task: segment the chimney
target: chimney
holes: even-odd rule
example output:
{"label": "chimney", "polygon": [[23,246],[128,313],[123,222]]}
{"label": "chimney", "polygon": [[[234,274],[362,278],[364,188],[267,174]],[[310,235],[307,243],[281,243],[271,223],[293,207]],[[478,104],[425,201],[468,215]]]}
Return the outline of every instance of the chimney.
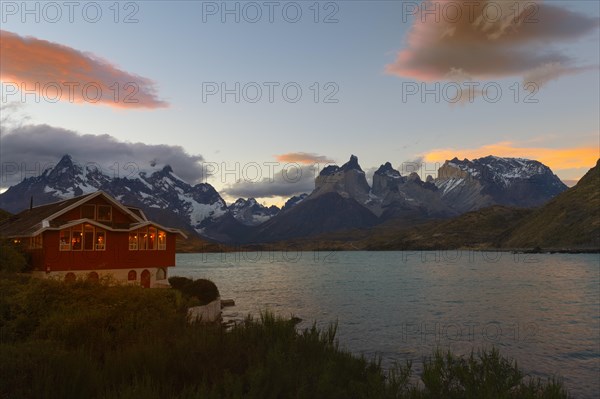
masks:
{"label": "chimney", "polygon": [[30,199],[30,206],[29,210],[31,211],[33,207],[33,196],[31,196]]}

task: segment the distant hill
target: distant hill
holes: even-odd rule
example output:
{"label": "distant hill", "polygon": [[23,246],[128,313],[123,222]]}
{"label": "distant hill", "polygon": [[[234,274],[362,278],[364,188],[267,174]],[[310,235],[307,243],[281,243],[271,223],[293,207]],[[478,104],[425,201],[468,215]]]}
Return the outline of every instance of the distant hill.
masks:
{"label": "distant hill", "polygon": [[591,169],[575,186],[560,194],[551,200],[545,205],[524,218],[504,242],[504,247],[519,248],[529,248],[533,247],[548,248],[568,248],[572,249],[585,248],[600,248],[600,159],[595,167]]}
{"label": "distant hill", "polygon": [[0,209],[0,222],[4,221],[4,220],[9,218],[12,214],[2,209]]}
{"label": "distant hill", "polygon": [[497,205],[476,211],[469,212],[448,220],[436,221],[412,228],[399,231],[382,228],[374,230],[379,233],[359,241],[359,245],[365,249],[403,249],[410,250],[417,249],[424,250],[469,248],[470,249],[482,249],[501,248],[506,237],[523,219],[533,212],[528,209],[518,209]]}
{"label": "distant hill", "polygon": [[317,199],[304,200],[289,211],[283,212],[257,228],[251,237],[250,242],[265,242],[296,238],[313,236],[323,233],[346,229],[358,226],[374,226],[378,221],[377,217],[366,208],[352,198],[345,198],[336,192],[329,192],[321,195]]}

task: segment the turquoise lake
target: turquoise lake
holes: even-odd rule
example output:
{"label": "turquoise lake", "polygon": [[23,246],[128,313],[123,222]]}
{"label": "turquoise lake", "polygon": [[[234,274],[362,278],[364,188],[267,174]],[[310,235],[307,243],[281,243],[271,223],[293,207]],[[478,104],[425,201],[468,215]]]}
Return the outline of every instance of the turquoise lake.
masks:
{"label": "turquoise lake", "polygon": [[177,267],[169,271],[171,275],[211,279],[219,287],[222,299],[234,299],[237,306],[224,309],[224,320],[242,319],[248,314],[258,315],[261,310],[268,309],[282,316],[295,315],[303,320],[299,327],[309,327],[314,321],[321,327],[337,321],[340,346],[369,358],[380,357],[384,366],[411,359],[418,374],[421,359],[438,347],[465,354],[495,345],[503,355],[513,358],[526,373],[544,378],[560,374],[571,394],[583,398],[597,398],[600,394],[600,260],[599,254],[515,254],[504,252],[446,251],[432,252],[276,252],[240,252],[224,254],[177,254]]}

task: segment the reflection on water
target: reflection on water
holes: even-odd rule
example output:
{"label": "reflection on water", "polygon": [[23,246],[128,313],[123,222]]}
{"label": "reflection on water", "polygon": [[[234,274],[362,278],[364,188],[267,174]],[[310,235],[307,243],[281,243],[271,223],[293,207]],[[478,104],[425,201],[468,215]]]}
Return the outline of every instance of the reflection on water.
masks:
{"label": "reflection on water", "polygon": [[412,359],[418,371],[421,358],[438,346],[465,354],[483,347],[498,346],[503,354],[515,358],[523,369],[533,375],[544,377],[556,374],[562,375],[569,390],[577,397],[597,397],[600,392],[600,268],[598,254],[572,255],[533,255],[463,251],[443,252],[279,252],[212,254],[178,254],[176,267],[170,274],[214,280],[223,298],[234,298],[237,306],[226,309],[225,318],[239,318],[268,309],[284,316],[294,315],[303,319],[302,328],[316,321],[321,327],[337,320],[340,342],[343,347],[369,357],[380,356],[385,365]]}

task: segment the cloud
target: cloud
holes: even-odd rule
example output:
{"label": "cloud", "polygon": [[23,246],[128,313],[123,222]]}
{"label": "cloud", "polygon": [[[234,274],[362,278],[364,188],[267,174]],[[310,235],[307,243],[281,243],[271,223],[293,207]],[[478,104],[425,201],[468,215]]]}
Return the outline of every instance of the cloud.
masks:
{"label": "cloud", "polygon": [[275,168],[273,176],[266,177],[256,182],[255,181],[241,180],[227,186],[223,189],[223,193],[233,198],[242,197],[247,198],[251,197],[256,198],[264,198],[289,197],[303,193],[309,193],[313,191],[316,174],[315,168],[311,166],[301,166],[297,164],[295,165],[286,165],[281,168]]}
{"label": "cloud", "polygon": [[281,162],[298,163],[306,165],[317,164],[315,163],[328,164],[336,162],[325,156],[312,153],[298,152],[293,153],[289,153],[278,155],[276,157],[277,161]]}
{"label": "cloud", "polygon": [[10,129],[2,134],[2,144],[0,148],[0,158],[2,162],[2,178],[0,186],[6,187],[17,183],[26,177],[34,176],[55,165],[64,154],[72,155],[73,160],[81,165],[92,164],[110,176],[127,177],[138,171],[152,172],[169,164],[178,176],[191,183],[201,182],[203,178],[203,157],[199,155],[190,155],[181,146],[167,145],[152,145],[141,143],[123,142],[107,134],[100,135],[82,134],[73,131],[46,125],[26,125]]}
{"label": "cloud", "polygon": [[5,97],[7,91],[13,92],[24,87],[28,91],[35,90],[41,98],[51,102],[62,101],[81,103],[101,104],[119,108],[159,108],[168,106],[167,102],[160,100],[157,96],[156,84],[152,80],[120,70],[112,64],[90,53],[86,53],[63,45],[31,37],[23,37],[11,32],[0,30],[0,80],[11,87],[5,90]]}
{"label": "cloud", "polygon": [[[576,66],[571,58],[564,53],[552,47],[555,43],[578,39],[594,30],[600,25],[597,18],[576,13],[554,5],[541,2],[496,1],[484,0],[478,2],[449,0],[426,0],[415,12],[414,22],[409,32],[405,48],[400,51],[393,63],[386,65],[386,72],[401,77],[425,81],[448,81],[487,80],[517,76],[521,77],[525,83],[533,82],[540,86],[561,76],[598,68],[598,66]],[[438,10],[429,14],[424,10]]]}
{"label": "cloud", "polygon": [[560,170],[580,168],[590,168],[594,166],[600,155],[597,145],[566,148],[524,147],[520,147],[512,142],[501,142],[493,144],[485,145],[477,148],[463,149],[448,148],[444,149],[438,149],[430,151],[424,155],[425,162],[441,162],[451,159],[455,157],[473,159],[493,155],[503,157],[517,157],[538,160],[555,171]]}
{"label": "cloud", "polygon": [[251,197],[256,198],[278,198],[285,199],[295,195],[312,192],[314,188],[314,181],[320,170],[325,164],[334,164],[335,162],[326,156],[313,153],[299,152],[290,153],[275,155],[276,160],[281,164],[275,165],[273,170],[263,173],[266,177],[259,179],[241,179],[234,183],[225,186],[222,191],[226,197],[235,198],[243,197],[247,198]]}

